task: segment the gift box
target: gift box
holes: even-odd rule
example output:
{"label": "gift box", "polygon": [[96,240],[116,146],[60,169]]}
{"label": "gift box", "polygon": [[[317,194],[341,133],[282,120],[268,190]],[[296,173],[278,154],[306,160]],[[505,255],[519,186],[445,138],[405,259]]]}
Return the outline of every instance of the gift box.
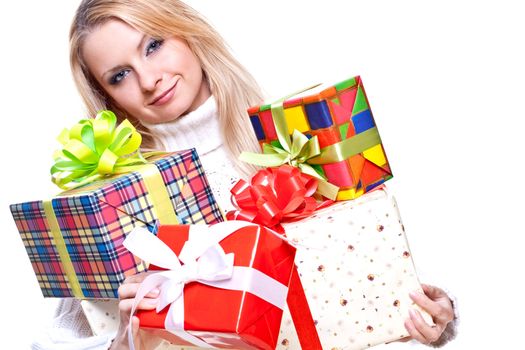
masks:
{"label": "gift box", "polygon": [[[307,164],[314,171],[330,183],[338,187],[337,200],[353,199],[378,186],[393,176],[371,111],[361,78],[358,76],[333,85],[322,85],[282,99],[274,103],[252,107],[248,111],[253,128],[265,154],[280,155],[284,162],[304,168]],[[308,145],[302,152],[295,143],[299,136],[293,132],[302,134],[311,140],[315,140],[315,145]],[[278,166],[275,160],[261,162],[244,159],[255,164],[266,166]],[[312,153],[314,148],[319,148],[319,152]]]}
{"label": "gift box", "polygon": [[[185,225],[161,226],[157,237],[168,246],[171,251],[185,264],[170,269],[173,277],[181,280],[168,280],[159,286],[155,281],[145,280],[137,293],[137,299],[157,286],[161,291],[160,300],[164,295],[172,296],[177,285],[181,286],[174,298],[169,300],[170,306],[161,303],[157,310],[139,311],[140,326],[179,346],[195,346],[234,349],[274,349],[278,338],[282,314],[294,265],[295,249],[278,234],[259,225],[238,221],[220,223],[207,227],[203,225]],[[209,271],[214,269],[193,263],[212,260],[205,256],[188,252],[188,246],[202,252],[210,253],[210,247],[217,247],[221,253],[211,253],[212,257],[224,256],[226,261],[230,259],[231,271],[226,268],[231,273],[221,272],[223,281],[210,273],[203,273],[209,277],[191,276],[197,271]],[[162,248],[147,244],[142,241],[128,242],[135,239],[133,233],[125,243],[126,247],[142,258],[151,262],[150,270],[165,270],[155,265],[155,259],[162,261],[169,260]],[[154,239],[147,232],[145,238]],[[218,243],[207,243],[211,239]],[[149,251],[137,252],[142,249]]]}
{"label": "gift box", "polygon": [[[409,336],[403,322],[409,317],[408,308],[418,308],[428,323],[433,325],[431,317],[416,306],[409,297],[409,292],[422,290],[417,277],[411,254],[395,200],[383,190],[376,190],[353,201],[338,202],[330,207],[320,210],[313,215],[300,221],[283,224],[287,237],[298,243],[296,262],[307,299],[323,349],[361,349]],[[290,314],[284,313],[277,349],[301,349]]]}
{"label": "gift box", "polygon": [[10,208],[43,294],[47,297],[116,298],[119,285],[126,277],[145,270],[145,264],[137,259],[122,246],[122,241],[135,226],[144,226],[153,231],[161,218],[180,223],[191,224],[202,222],[210,224],[222,221],[222,214],[213,196],[197,154],[195,150],[186,150],[152,158],[149,163],[128,174],[113,176],[64,192],[52,199],[13,204]]}

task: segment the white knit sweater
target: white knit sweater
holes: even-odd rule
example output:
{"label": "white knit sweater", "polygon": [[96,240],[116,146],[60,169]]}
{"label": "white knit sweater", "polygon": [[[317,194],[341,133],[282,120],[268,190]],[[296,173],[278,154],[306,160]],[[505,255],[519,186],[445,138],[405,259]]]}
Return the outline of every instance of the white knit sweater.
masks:
{"label": "white knit sweater", "polygon": [[231,203],[229,190],[238,179],[239,175],[236,171],[232,162],[226,151],[223,138],[220,132],[215,99],[211,97],[196,110],[186,115],[171,122],[160,124],[143,124],[158,136],[162,143],[161,147],[169,151],[196,148],[198,154],[204,169],[205,173],[214,195],[219,205],[223,210],[228,211],[233,208]]}
{"label": "white knit sweater", "polygon": [[[164,150],[181,150],[195,147],[198,153],[214,195],[221,208],[226,211],[232,209],[229,190],[239,177],[230,159],[227,155],[223,140],[218,127],[217,108],[214,98],[210,97],[205,103],[196,110],[171,122],[153,125],[144,124],[161,138]],[[95,336],[94,337],[79,301],[75,299],[63,299],[59,304],[54,322],[42,338],[34,342],[32,348],[38,350],[97,350],[108,349],[116,332]],[[452,322],[436,344],[440,347],[455,336],[455,322]],[[118,304],[116,300],[111,302]],[[165,344],[161,348],[167,348]]]}

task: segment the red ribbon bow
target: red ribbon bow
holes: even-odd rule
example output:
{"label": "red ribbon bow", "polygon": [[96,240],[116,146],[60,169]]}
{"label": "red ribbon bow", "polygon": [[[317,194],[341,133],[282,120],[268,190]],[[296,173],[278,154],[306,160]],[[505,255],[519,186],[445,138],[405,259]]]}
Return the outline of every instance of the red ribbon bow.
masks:
{"label": "red ribbon bow", "polygon": [[317,201],[311,196],[315,193],[317,186],[317,180],[300,172],[297,168],[288,165],[284,165],[277,168],[270,168],[258,171],[252,178],[250,184],[241,179],[231,189],[233,205],[238,209],[227,213],[227,220],[243,220],[256,223],[273,229],[282,222],[295,220],[311,215],[318,207]]}

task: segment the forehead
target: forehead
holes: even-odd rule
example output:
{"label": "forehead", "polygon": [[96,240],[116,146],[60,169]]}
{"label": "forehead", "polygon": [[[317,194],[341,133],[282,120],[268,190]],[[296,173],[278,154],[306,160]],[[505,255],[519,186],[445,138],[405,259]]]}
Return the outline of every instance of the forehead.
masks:
{"label": "forehead", "polygon": [[131,55],[137,52],[137,47],[143,38],[144,34],[138,31],[124,22],[117,20],[110,20],[93,29],[87,36],[82,47],[82,54],[88,68],[98,79],[105,72],[117,66],[126,64],[129,60]]}

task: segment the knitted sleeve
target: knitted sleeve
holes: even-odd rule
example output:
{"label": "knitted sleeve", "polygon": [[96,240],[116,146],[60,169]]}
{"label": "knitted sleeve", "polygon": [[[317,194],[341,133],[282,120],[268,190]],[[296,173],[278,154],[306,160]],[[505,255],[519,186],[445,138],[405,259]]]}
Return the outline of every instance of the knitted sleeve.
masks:
{"label": "knitted sleeve", "polygon": [[114,334],[97,336],[93,336],[91,329],[81,307],[80,301],[75,299],[62,299],[59,304],[56,311],[55,317],[52,323],[34,342],[31,348],[34,350],[54,350],[58,349],[65,350],[107,350],[111,344]]}

